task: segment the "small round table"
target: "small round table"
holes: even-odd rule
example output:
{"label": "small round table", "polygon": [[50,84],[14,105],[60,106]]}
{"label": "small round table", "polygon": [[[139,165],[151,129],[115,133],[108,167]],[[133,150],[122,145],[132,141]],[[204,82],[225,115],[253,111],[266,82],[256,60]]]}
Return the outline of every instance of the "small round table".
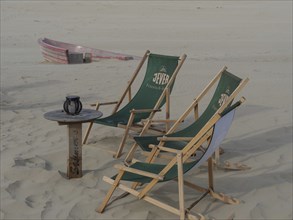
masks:
{"label": "small round table", "polygon": [[67,125],[68,129],[68,135],[69,153],[67,165],[67,176],[70,180],[70,178],[78,178],[82,177],[82,123],[91,122],[103,115],[100,111],[89,109],[84,109],[77,115],[71,115],[67,114],[62,110],[57,110],[48,112],[44,114],[44,118],[53,121],[57,121],[59,125]]}

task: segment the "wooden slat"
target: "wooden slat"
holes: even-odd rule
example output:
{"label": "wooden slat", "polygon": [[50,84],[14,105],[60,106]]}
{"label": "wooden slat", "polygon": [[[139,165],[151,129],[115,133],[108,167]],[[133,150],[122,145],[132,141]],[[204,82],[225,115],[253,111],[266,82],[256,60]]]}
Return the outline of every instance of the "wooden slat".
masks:
{"label": "wooden slat", "polygon": [[213,191],[214,187],[213,172],[213,160],[211,156],[208,160],[208,181],[209,189],[212,189]]}
{"label": "wooden slat", "polygon": [[195,105],[194,110],[194,117],[196,121],[199,117],[199,110],[198,105],[199,104]]}
{"label": "wooden slat", "polygon": [[177,154],[180,153],[180,150],[178,150],[166,147],[162,146],[157,146],[160,150],[168,152]]}
{"label": "wooden slat", "polygon": [[192,137],[170,137],[164,136],[162,137],[158,137],[157,140],[166,142],[167,141],[188,141],[192,140]]}
{"label": "wooden slat", "polygon": [[[165,91],[166,95],[166,114],[165,118],[168,119],[170,118],[170,88],[169,88]],[[167,132],[169,129],[169,123],[166,123],[166,128],[165,128]]]}
{"label": "wooden slat", "polygon": [[155,109],[133,109],[129,112],[136,113],[144,113],[153,112],[157,112],[161,111],[161,109],[157,109],[153,108]]}
{"label": "wooden slat", "polygon": [[192,183],[188,181],[184,180],[184,185],[185,185],[191,188],[201,192],[205,192],[209,191],[209,190],[205,188]]}
{"label": "wooden slat", "polygon": [[114,182],[114,179],[113,182],[110,184],[112,185],[104,199],[101,205],[96,210],[97,212],[102,213],[104,210],[106,206],[114,192],[114,191],[117,187],[122,176],[123,176],[124,172],[124,171],[121,170],[118,174]]}
{"label": "wooden slat", "polygon": [[129,130],[131,126],[133,123],[133,122],[135,115],[134,113],[131,113],[126,127],[124,132],[124,136],[123,136],[119,146],[117,152],[115,156],[115,158],[119,158],[120,157],[124,147],[126,140],[128,136]]}
{"label": "wooden slat", "polygon": [[[130,102],[132,98],[132,92],[131,87],[129,87],[128,92],[128,101]],[[128,83],[129,83],[129,82],[128,81]]]}
{"label": "wooden slat", "polygon": [[[82,144],[86,144],[89,134],[92,128],[94,122],[93,121],[89,123],[87,128],[83,139]],[[98,110],[100,105],[98,101],[96,104],[96,106],[95,110]]]}
{"label": "wooden slat", "polygon": [[104,102],[100,103],[99,102],[100,106],[105,105],[109,105],[116,104],[119,102],[117,101],[114,101],[110,102]]}
{"label": "wooden slat", "polygon": [[[178,120],[172,119],[153,119],[152,118],[151,123],[161,123],[165,122],[166,123],[175,122]],[[145,122],[143,123],[147,122],[148,119],[144,119],[140,121],[143,122]]]}
{"label": "wooden slat", "polygon": [[210,194],[212,197],[221,201],[228,204],[240,204],[241,202],[240,200],[233,198],[222,193],[217,193],[212,190],[210,190]]}
{"label": "wooden slat", "polygon": [[121,170],[122,170],[133,173],[148,177],[160,180],[163,180],[163,177],[156,174],[151,173],[146,171],[144,171],[137,169],[124,166],[120,164],[117,164],[113,166],[116,167],[114,168]]}
{"label": "wooden slat", "polygon": [[184,198],[184,190],[183,177],[183,173],[182,154],[177,154],[177,161],[178,179],[178,186],[179,202],[180,220],[184,220],[185,218]]}

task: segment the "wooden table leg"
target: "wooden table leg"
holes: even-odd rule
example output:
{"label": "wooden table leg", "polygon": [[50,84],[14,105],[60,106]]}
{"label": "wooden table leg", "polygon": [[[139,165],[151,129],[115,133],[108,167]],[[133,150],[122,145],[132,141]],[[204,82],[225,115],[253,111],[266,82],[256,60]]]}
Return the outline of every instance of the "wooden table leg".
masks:
{"label": "wooden table leg", "polygon": [[69,147],[69,152],[67,168],[67,176],[69,179],[72,178],[78,178],[82,177],[82,124],[80,123],[69,123],[68,126]]}

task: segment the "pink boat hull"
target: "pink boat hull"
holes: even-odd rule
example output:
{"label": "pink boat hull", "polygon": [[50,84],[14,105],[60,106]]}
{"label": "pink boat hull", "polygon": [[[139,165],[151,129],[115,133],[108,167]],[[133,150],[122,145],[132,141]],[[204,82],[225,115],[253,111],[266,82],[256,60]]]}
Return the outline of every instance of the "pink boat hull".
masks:
{"label": "pink boat hull", "polygon": [[90,61],[96,61],[100,59],[110,59],[127,60],[131,60],[135,59],[136,60],[141,59],[141,57],[124,54],[97,49],[82,46],[61,42],[57,41],[46,38],[39,38],[38,42],[40,46],[43,57],[48,61],[51,62],[66,64],[70,63],[70,61],[68,55],[69,53],[73,53],[82,54],[83,57],[88,56],[86,57],[90,57]]}

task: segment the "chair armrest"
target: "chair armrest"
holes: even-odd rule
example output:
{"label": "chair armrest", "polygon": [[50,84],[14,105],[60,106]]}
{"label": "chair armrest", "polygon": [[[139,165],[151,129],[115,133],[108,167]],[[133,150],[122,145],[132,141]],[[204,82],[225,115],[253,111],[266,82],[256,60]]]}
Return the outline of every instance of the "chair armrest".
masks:
{"label": "chair armrest", "polygon": [[150,144],[149,147],[149,148],[153,148],[152,149],[156,147],[157,148],[163,151],[165,151],[171,153],[173,153],[178,154],[182,151],[171,148],[165,147],[163,146]]}
{"label": "chair armrest", "polygon": [[219,114],[222,116],[223,116],[235,108],[239,106],[244,102],[246,101],[245,97],[241,97],[241,99],[225,109]]}
{"label": "chair armrest", "polygon": [[151,121],[152,124],[153,122],[156,123],[166,123],[175,122],[178,120],[173,119],[144,119],[140,121],[145,122],[147,122],[149,120]]}
{"label": "chair armrest", "polygon": [[117,164],[113,166],[115,167],[115,168],[119,170],[123,170],[124,171],[133,173],[148,177],[156,179],[163,180],[163,177],[156,174],[151,173],[146,171],[143,171],[141,170],[128,167],[125,166],[120,164]]}
{"label": "chair armrest", "polygon": [[188,141],[192,140],[193,137],[170,137],[165,136],[161,137],[158,137],[157,140],[160,141]]}
{"label": "chair armrest", "polygon": [[[99,105],[108,105],[117,104],[118,102],[119,101],[115,101],[111,102],[107,102],[99,103]],[[90,104],[90,106],[95,106],[98,104],[96,103],[94,104]]]}
{"label": "chair armrest", "polygon": [[158,112],[162,110],[160,109],[134,109],[129,112],[136,114],[137,113],[141,113],[154,112]]}

